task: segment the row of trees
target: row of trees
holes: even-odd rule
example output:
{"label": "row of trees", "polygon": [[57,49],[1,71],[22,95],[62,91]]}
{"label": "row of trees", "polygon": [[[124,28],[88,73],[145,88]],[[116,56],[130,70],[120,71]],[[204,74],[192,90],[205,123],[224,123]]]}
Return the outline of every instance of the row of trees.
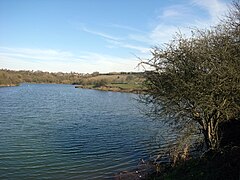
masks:
{"label": "row of trees", "polygon": [[114,73],[116,74],[109,73],[104,74],[104,75],[97,72],[95,72],[91,74],[69,73],[53,73],[38,71],[18,71],[0,69],[0,85],[7,85],[23,83],[23,82],[30,83],[48,83],[69,84],[88,85],[92,85],[97,87],[100,86],[113,83],[131,83],[140,82],[141,80],[141,73]]}
{"label": "row of trees", "polygon": [[159,117],[167,123],[174,125],[174,128],[180,131],[181,137],[187,137],[190,143],[199,133],[206,145],[207,149],[218,150],[220,146],[222,135],[220,127],[223,123],[235,120],[239,120],[240,116],[240,6],[239,1],[234,3],[228,14],[218,25],[206,30],[200,30],[198,29],[193,31],[191,37],[187,38],[179,34],[168,44],[163,47],[155,47],[152,51],[152,58],[147,61],[142,62],[145,67],[149,66],[155,70],[145,71],[145,82],[146,94],[141,97],[141,100],[151,108],[150,114]]}
{"label": "row of trees", "polygon": [[75,82],[78,82],[83,76],[82,74],[72,73],[53,73],[38,71],[18,71],[6,70],[2,69],[1,71],[0,69],[0,85],[5,85],[16,84],[24,82],[31,83],[58,83],[71,84]]}

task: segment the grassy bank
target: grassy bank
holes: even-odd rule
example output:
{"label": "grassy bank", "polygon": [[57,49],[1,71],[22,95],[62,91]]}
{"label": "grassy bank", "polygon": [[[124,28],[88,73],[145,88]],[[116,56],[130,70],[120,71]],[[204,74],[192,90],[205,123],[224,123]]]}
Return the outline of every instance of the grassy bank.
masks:
{"label": "grassy bank", "polygon": [[0,87],[8,87],[19,86],[19,84],[0,84]]}
{"label": "grassy bank", "polygon": [[142,91],[142,84],[143,80],[142,75],[141,73],[121,73],[115,74],[110,73],[108,74],[100,74],[92,76],[88,76],[82,79],[78,83],[78,85],[76,85],[76,88],[82,88],[99,90],[104,91],[123,92],[136,93]]}
{"label": "grassy bank", "polygon": [[21,83],[42,83],[67,84],[71,84],[76,85],[77,88],[83,88],[100,90],[105,91],[128,92],[137,92],[141,89],[141,85],[143,80],[142,73],[125,72],[115,73],[117,72],[101,74],[97,72],[91,74],[73,73],[75,72],[69,73],[63,73],[59,72],[57,73],[53,73],[38,71],[15,71],[11,70],[1,69],[0,72],[0,86],[15,86]]}
{"label": "grassy bank", "polygon": [[75,88],[91,89],[105,91],[121,92],[132,93],[139,93],[141,92],[143,88],[142,89],[141,85],[137,84],[107,84],[105,85],[104,85],[97,87],[93,85],[85,85],[75,86]]}

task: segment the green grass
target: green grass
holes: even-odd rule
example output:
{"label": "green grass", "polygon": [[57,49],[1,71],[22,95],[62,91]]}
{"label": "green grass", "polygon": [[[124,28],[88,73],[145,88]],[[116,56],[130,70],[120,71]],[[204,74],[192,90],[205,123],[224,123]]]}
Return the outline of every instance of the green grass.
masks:
{"label": "green grass", "polygon": [[121,83],[117,84],[108,84],[108,86],[121,88],[124,89],[141,89],[141,85],[137,84],[132,84],[134,83],[128,84],[124,84]]}

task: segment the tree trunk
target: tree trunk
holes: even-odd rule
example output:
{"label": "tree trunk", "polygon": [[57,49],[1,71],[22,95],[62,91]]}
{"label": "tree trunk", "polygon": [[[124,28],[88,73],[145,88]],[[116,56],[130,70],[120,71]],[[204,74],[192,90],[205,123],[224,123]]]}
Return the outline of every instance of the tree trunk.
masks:
{"label": "tree trunk", "polygon": [[219,141],[218,131],[218,127],[214,126],[211,120],[207,125],[208,126],[203,129],[204,140],[206,145],[207,150],[216,150],[218,149]]}

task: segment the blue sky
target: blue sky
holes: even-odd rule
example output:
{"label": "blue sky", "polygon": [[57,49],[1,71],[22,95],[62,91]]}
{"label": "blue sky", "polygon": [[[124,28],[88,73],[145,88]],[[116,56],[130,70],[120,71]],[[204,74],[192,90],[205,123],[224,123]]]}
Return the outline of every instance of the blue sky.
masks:
{"label": "blue sky", "polygon": [[135,57],[147,58],[151,58],[150,49],[156,45],[160,45],[169,41],[176,31],[180,31],[187,36],[191,31],[190,27],[204,28],[217,23],[219,18],[225,13],[231,1],[223,0],[115,0],[0,0],[0,68],[4,68],[16,70],[38,70],[54,72],[73,72],[90,73],[95,71],[104,72],[137,71],[142,71],[137,67],[139,60]]}

